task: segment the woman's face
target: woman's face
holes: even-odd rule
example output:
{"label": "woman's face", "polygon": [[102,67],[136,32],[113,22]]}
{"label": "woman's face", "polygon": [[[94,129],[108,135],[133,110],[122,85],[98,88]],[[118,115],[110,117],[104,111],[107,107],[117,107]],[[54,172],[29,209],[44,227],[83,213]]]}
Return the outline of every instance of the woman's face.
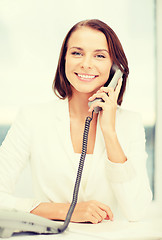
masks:
{"label": "woman's face", "polygon": [[72,91],[76,90],[83,93],[92,93],[96,91],[107,82],[112,64],[112,60],[110,58],[108,46],[107,41],[105,35],[101,32],[88,27],[81,27],[72,33],[69,39],[67,47],[67,52],[65,58],[65,70],[66,76],[72,87]]}

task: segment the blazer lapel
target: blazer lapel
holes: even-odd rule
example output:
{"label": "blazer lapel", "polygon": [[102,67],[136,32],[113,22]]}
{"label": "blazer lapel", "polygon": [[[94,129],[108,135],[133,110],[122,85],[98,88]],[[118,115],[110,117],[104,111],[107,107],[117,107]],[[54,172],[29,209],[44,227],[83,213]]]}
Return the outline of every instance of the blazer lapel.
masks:
{"label": "blazer lapel", "polygon": [[74,159],[74,153],[72,144],[71,140],[70,129],[70,121],[69,114],[68,99],[63,100],[59,99],[57,105],[56,110],[57,128],[56,128],[60,141],[62,145],[62,147],[66,153],[69,159]]}

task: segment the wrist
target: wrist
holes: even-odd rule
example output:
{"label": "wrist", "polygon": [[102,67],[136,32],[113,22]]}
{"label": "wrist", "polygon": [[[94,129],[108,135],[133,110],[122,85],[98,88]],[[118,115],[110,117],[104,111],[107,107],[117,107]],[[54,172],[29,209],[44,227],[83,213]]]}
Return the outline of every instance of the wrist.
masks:
{"label": "wrist", "polygon": [[113,129],[107,129],[107,130],[103,132],[103,135],[106,140],[113,141],[117,140],[117,134],[115,130]]}
{"label": "wrist", "polygon": [[65,220],[67,213],[69,209],[70,205],[69,203],[54,203],[55,205],[55,210],[56,208],[55,212],[56,211],[55,213],[57,217],[57,220]]}
{"label": "wrist", "polygon": [[34,209],[30,212],[36,215],[44,217],[49,219],[58,220],[65,220],[70,204],[66,203],[54,203],[45,202],[41,203]]}
{"label": "wrist", "polygon": [[127,159],[124,153],[118,140],[118,138],[116,132],[117,131],[109,131],[106,133],[104,133],[104,139],[107,152],[107,156],[110,161],[116,163],[124,163]]}

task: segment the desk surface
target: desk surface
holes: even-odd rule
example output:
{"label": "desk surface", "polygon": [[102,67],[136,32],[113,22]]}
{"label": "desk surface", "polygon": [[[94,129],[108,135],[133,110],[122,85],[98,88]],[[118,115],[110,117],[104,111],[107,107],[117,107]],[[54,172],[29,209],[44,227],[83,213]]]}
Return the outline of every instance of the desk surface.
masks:
{"label": "desk surface", "polygon": [[33,240],[37,239],[50,240],[50,239],[55,240],[59,239],[78,240],[100,240],[104,239],[111,240],[120,240],[118,239],[127,240],[158,240],[162,239],[162,218],[153,218],[155,219],[151,219],[138,222],[131,222],[115,220],[113,222],[109,221],[106,221],[106,220],[101,223],[97,224],[86,224],[70,223],[69,228],[68,230],[61,234],[57,235],[43,235],[21,234],[16,234],[11,237],[6,239],[19,240]]}

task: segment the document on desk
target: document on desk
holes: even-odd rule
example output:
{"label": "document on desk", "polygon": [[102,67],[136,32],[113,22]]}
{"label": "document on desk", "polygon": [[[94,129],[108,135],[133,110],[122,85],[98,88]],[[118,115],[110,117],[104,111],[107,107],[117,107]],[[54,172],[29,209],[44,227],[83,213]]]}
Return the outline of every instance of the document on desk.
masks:
{"label": "document on desk", "polygon": [[70,223],[69,230],[69,231],[74,232],[79,234],[83,234],[91,236],[98,237],[101,239],[121,240],[125,240],[129,239],[134,240],[140,239],[141,240],[162,240],[162,219],[154,219],[152,222],[152,220],[136,222],[121,221],[117,221],[117,220],[112,222],[110,221],[106,221],[106,220],[101,223],[97,224],[82,224]]}

